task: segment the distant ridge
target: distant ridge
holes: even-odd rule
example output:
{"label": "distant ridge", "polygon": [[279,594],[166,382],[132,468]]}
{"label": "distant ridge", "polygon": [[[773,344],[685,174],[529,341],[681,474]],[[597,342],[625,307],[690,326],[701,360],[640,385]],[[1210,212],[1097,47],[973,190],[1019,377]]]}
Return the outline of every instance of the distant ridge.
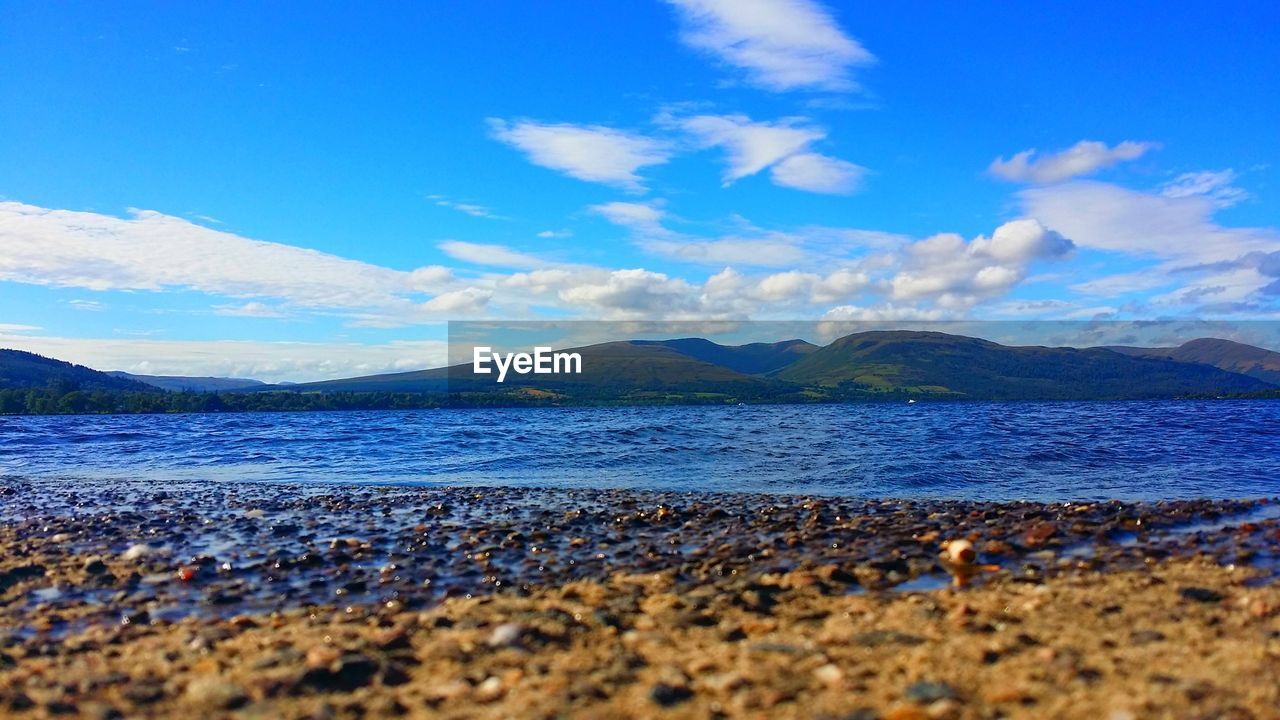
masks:
{"label": "distant ridge", "polygon": [[1093,400],[1233,396],[1280,397],[1280,353],[1221,339],[1201,339],[1173,348],[1007,346],[974,337],[922,331],[868,331],[844,336],[823,347],[799,340],[729,346],[698,338],[617,341],[559,350],[581,354],[582,374],[510,374],[499,384],[496,373],[475,374],[470,364],[308,383],[269,385],[248,379],[145,376],[102,372],[19,351],[0,351],[0,400],[16,408],[45,408],[26,394],[16,400],[12,390],[30,387],[56,399],[73,390],[117,391],[164,400],[131,400],[122,406],[141,409],[167,407],[196,412],[224,409],[329,409],[407,407],[446,405],[563,404],[585,405],[698,403],[709,404],[870,401],[893,399],[1036,400]]}
{"label": "distant ridge", "polygon": [[108,371],[106,374],[119,378],[124,378],[165,390],[179,392],[224,392],[266,386],[264,382],[258,380],[241,378],[169,376],[147,375],[133,374],[121,371]]}
{"label": "distant ridge", "polygon": [[1134,356],[1103,348],[1027,347],[1006,346],[976,338],[933,332],[901,331],[871,331],[843,337],[775,374],[780,379],[804,385],[868,392],[905,391],[918,394],[987,399],[1103,399],[1171,397],[1194,394],[1252,392],[1275,387],[1265,381],[1197,363]]}
{"label": "distant ridge", "polygon": [[1180,362],[1210,365],[1220,369],[1250,376],[1280,386],[1280,353],[1225,339],[1203,338],[1189,341],[1177,347],[1167,348],[1148,348],[1117,346],[1108,348],[1117,352],[1135,356],[1171,359]]}
{"label": "distant ridge", "polygon": [[[802,340],[729,346],[699,338],[619,341],[567,349],[582,354],[584,373],[580,376],[510,376],[499,386],[493,376],[473,375],[469,365],[302,384],[291,386],[261,386],[250,391],[289,390],[300,392],[459,392],[473,395],[524,397],[530,392],[577,402],[627,402],[679,394],[696,401],[821,401],[862,400],[901,396],[964,399],[1134,399],[1259,392],[1275,388],[1279,383],[1195,362],[1106,348],[1014,347],[970,337],[937,332],[875,331],[847,335],[822,348]],[[1257,353],[1279,355],[1257,347]]]}
{"label": "distant ridge", "polygon": [[66,391],[157,392],[156,388],[127,378],[121,378],[86,367],[20,350],[0,349],[0,388],[19,388],[42,389],[55,385],[65,386]]}
{"label": "distant ridge", "polygon": [[672,340],[631,340],[632,345],[659,345],[696,359],[725,367],[744,374],[766,374],[790,365],[810,353],[818,350],[819,346],[800,339],[787,340],[773,343],[754,343],[737,346],[726,346],[701,338],[685,338]]}
{"label": "distant ridge", "polygon": [[[547,376],[509,377],[504,387],[531,385],[551,387],[608,385],[656,390],[674,390],[696,392],[699,388],[734,386],[750,388],[760,385],[760,378],[681,352],[661,342],[633,341],[616,341],[566,350],[580,353],[583,359],[584,375],[551,378]],[[346,392],[443,392],[452,386],[487,387],[493,383],[493,377],[473,375],[468,364],[450,367],[299,384],[291,386],[264,386],[257,391],[285,389],[297,391]]]}

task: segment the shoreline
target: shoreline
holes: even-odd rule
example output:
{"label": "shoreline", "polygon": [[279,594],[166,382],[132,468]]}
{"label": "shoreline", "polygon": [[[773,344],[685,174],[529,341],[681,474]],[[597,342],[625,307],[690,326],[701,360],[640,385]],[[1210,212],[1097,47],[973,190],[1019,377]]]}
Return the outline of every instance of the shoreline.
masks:
{"label": "shoreline", "polygon": [[[328,486],[230,483],[156,489],[120,482],[81,487],[6,478],[0,486],[0,711],[23,717],[172,717],[193,712],[212,717],[800,717],[863,718],[1112,717],[1274,717],[1280,698],[1280,504],[1264,500],[1048,504],[616,491]],[[948,541],[969,539],[978,553],[971,587],[959,588],[939,556]]]}
{"label": "shoreline", "polygon": [[[1280,389],[1223,395],[1209,394],[1170,396],[1141,396],[1050,398],[1019,397],[1015,398],[954,397],[924,394],[900,393],[885,397],[797,400],[774,400],[753,398],[717,400],[682,400],[666,402],[639,401],[631,402],[564,402],[454,403],[446,402],[401,406],[301,407],[199,410],[193,409],[172,410],[102,411],[0,412],[0,418],[65,417],[128,417],[151,416],[358,413],[403,413],[451,410],[473,411],[554,409],[559,410],[604,409],[776,407],[900,405],[909,403],[927,405],[984,404],[1005,405],[1132,403],[1241,402],[1280,401]],[[185,393],[170,391],[173,395],[199,397],[218,397],[225,394],[242,395],[247,393],[191,392]],[[305,393],[284,390],[271,392],[306,398]],[[419,393],[405,393],[418,399]]]}

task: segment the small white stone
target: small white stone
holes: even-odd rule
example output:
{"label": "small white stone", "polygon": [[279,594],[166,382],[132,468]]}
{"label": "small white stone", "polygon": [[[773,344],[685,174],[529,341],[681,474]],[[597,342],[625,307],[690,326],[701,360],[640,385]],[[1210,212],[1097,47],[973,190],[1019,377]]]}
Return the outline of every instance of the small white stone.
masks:
{"label": "small white stone", "polygon": [[824,684],[831,686],[840,683],[843,679],[844,675],[840,668],[833,664],[829,663],[818,667],[813,670],[815,678]]}
{"label": "small white stone", "polygon": [[504,693],[504,689],[501,680],[495,676],[491,676],[475,687],[474,696],[477,701],[482,702],[489,702],[499,699]]}
{"label": "small white stone", "polygon": [[505,623],[496,627],[488,640],[488,645],[495,648],[515,645],[519,640],[523,632],[523,627],[516,623]]}
{"label": "small white stone", "polygon": [[148,545],[140,543],[131,546],[121,555],[122,559],[129,561],[135,561],[152,554],[154,549]]}

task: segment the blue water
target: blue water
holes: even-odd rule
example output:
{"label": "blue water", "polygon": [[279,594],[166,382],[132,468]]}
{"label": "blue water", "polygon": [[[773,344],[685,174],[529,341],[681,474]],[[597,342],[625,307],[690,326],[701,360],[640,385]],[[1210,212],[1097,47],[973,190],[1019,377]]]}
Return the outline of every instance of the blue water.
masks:
{"label": "blue water", "polygon": [[0,475],[78,480],[131,478],[159,484],[175,480],[446,484],[752,491],[873,497],[936,497],[994,500],[1058,500],[1274,496],[1280,493],[1280,401],[1165,401],[1151,402],[869,404],[865,405],[449,410],[386,412],[105,416],[0,417]]}

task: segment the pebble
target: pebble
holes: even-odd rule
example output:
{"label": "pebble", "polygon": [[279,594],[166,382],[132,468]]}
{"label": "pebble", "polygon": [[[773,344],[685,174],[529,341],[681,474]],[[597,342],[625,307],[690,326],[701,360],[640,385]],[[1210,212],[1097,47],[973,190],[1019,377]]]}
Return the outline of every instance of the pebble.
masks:
{"label": "pebble", "polygon": [[829,663],[813,669],[813,674],[818,681],[829,686],[836,686],[840,684],[844,678],[844,673],[838,666]]}
{"label": "pebble", "polygon": [[242,706],[248,702],[248,696],[240,686],[217,677],[200,677],[189,683],[184,694],[184,698],[193,704],[206,708],[221,710],[226,709],[234,709]]}
{"label": "pebble", "polygon": [[930,720],[956,720],[960,715],[962,711],[962,706],[957,700],[951,699],[941,699],[931,703],[924,709]]}
{"label": "pebble", "polygon": [[1224,599],[1224,595],[1214,590],[1200,587],[1184,587],[1179,589],[1179,593],[1181,597],[1187,600],[1204,603],[1215,603]]}
{"label": "pebble", "polygon": [[875,647],[894,644],[912,646],[919,645],[926,642],[925,638],[915,635],[894,630],[876,630],[859,634],[853,638],[854,644],[866,647]]}
{"label": "pebble", "polygon": [[505,692],[501,679],[495,676],[490,676],[475,687],[473,693],[473,697],[480,702],[492,702],[502,697]]}
{"label": "pebble", "polygon": [[503,623],[495,628],[488,639],[487,644],[491,647],[495,648],[515,646],[520,640],[524,633],[524,627],[517,623]]}
{"label": "pebble", "polygon": [[308,668],[328,668],[332,665],[341,657],[341,653],[334,647],[327,645],[317,645],[308,650],[305,656],[305,663]]}
{"label": "pebble", "polygon": [[905,690],[904,697],[909,700],[921,704],[928,704],[943,700],[955,700],[959,698],[959,693],[951,686],[945,683],[925,681],[921,681],[913,684]]}
{"label": "pebble", "polygon": [[908,705],[901,705],[890,709],[884,716],[884,720],[929,720],[928,716],[924,710],[916,706]]}
{"label": "pebble", "polygon": [[153,554],[153,548],[147,544],[139,543],[132,545],[122,553],[121,558],[126,561],[136,561]]}
{"label": "pebble", "polygon": [[686,701],[693,696],[693,692],[687,687],[683,685],[675,685],[659,682],[652,687],[649,694],[651,700],[660,706],[669,707]]}

